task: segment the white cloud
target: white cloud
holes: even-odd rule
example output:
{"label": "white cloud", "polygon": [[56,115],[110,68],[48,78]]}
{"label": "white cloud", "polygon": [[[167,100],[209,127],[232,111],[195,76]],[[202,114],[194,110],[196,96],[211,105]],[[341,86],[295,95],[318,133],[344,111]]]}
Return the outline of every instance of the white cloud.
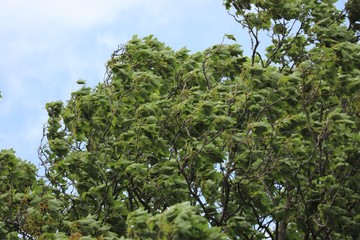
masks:
{"label": "white cloud", "polygon": [[70,28],[75,29],[86,29],[104,24],[112,23],[114,19],[120,19],[125,22],[130,21],[134,21],[135,26],[138,21],[151,25],[168,24],[172,20],[182,18],[194,9],[200,9],[199,6],[206,8],[207,0],[201,0],[181,1],[175,0],[130,0],[59,0],[2,0],[0,3],[0,29],[11,31],[20,32],[38,31],[44,28],[59,31]]}
{"label": "white cloud", "polygon": [[111,22],[114,17],[120,12],[125,10],[137,4],[137,0],[128,1],[126,0],[108,0],[106,1],[100,0],[32,0],[2,0],[0,4],[2,10],[1,19],[12,19],[2,24],[11,27],[15,26],[18,27],[20,26],[33,25],[41,26],[51,24],[61,23],[62,26],[70,26],[74,28],[85,28],[92,27],[98,24]]}
{"label": "white cloud", "polygon": [[124,42],[128,39],[120,39],[114,34],[107,32],[106,33],[100,34],[97,37],[97,42],[109,50],[109,54],[111,50],[112,51],[117,49],[116,48],[122,43],[126,43]]}

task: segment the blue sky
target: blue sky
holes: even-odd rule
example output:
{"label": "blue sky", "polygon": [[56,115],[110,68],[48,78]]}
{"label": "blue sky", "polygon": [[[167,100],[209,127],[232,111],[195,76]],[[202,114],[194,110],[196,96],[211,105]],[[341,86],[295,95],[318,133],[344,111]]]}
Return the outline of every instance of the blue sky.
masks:
{"label": "blue sky", "polygon": [[42,128],[48,119],[44,107],[47,102],[59,100],[66,101],[70,96],[71,92],[77,89],[76,80],[81,79],[87,80],[88,85],[93,86],[102,81],[105,70],[105,63],[117,46],[127,42],[135,33],[142,37],[152,34],[171,47],[178,49],[185,46],[192,51],[200,51],[210,46],[221,42],[224,34],[236,34],[240,44],[247,46],[241,40],[243,34],[240,25],[235,22],[222,5],[222,0],[74,0],[0,0],[0,90],[3,97],[0,101],[0,149],[13,148],[19,157],[33,162],[38,165],[37,151],[42,135]]}

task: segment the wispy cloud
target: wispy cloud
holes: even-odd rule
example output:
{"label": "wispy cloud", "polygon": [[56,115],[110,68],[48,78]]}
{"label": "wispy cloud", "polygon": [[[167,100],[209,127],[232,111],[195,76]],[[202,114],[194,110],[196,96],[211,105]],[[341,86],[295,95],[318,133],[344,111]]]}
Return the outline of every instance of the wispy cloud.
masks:
{"label": "wispy cloud", "polygon": [[55,1],[45,0],[34,0],[30,1],[22,0],[2,0],[1,5],[3,11],[1,17],[12,21],[10,22],[5,22],[8,28],[25,26],[29,25],[38,26],[41,30],[41,26],[55,24],[55,26],[78,28],[86,28],[105,23],[110,23],[118,13],[138,4],[138,0],[129,1],[125,0],[109,0],[105,1],[95,0],[78,0],[74,1],[70,0]]}

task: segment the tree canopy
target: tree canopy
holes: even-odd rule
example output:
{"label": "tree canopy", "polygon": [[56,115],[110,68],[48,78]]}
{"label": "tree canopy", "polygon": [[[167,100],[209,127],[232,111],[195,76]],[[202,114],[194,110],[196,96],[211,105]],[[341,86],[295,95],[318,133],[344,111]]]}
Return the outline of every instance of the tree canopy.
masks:
{"label": "tree canopy", "polygon": [[360,234],[360,90],[360,50],[358,39],[356,0],[349,1],[343,11],[336,8],[333,0],[236,0],[225,0],[224,5],[237,22],[250,32],[251,54],[247,57],[233,35],[225,35],[233,44],[220,43],[200,52],[192,53],[185,48],[175,51],[151,35],[142,39],[136,36],[113,53],[107,64],[106,79],[93,88],[87,86],[85,81],[79,80],[80,88],[72,93],[68,102],[49,102],[46,107],[49,116],[39,150],[39,156],[45,171],[45,178],[37,178],[35,166],[17,158],[12,150],[1,150],[0,155],[0,193],[0,238],[16,240],[19,235],[26,239],[303,239],[357,239]]}

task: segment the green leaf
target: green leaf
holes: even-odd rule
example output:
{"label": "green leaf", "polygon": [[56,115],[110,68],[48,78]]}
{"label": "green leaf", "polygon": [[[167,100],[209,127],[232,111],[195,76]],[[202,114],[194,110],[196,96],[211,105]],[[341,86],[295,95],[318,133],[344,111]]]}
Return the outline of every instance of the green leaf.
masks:
{"label": "green leaf", "polygon": [[235,35],[229,34],[225,34],[225,37],[230,40],[237,41],[235,37],[233,36]]}
{"label": "green leaf", "polygon": [[82,85],[86,84],[86,81],[84,80],[80,80],[82,79],[78,80],[77,81],[76,83],[80,85]]}

